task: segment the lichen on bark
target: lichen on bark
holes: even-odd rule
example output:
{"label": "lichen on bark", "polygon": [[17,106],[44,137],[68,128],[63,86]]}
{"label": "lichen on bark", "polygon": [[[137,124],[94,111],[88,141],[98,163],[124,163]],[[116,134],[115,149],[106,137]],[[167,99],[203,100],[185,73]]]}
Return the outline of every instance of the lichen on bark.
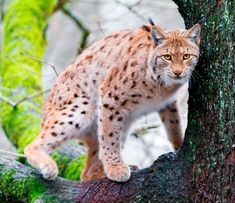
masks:
{"label": "lichen on bark", "polygon": [[184,155],[191,161],[187,161],[189,170],[192,175],[191,190],[191,198],[197,201],[214,202],[226,202],[234,193],[231,187],[235,187],[234,180],[235,168],[233,167],[234,161],[230,156],[235,153],[235,148],[231,146],[235,143],[234,131],[235,127],[235,75],[234,71],[235,35],[235,2],[227,0],[218,1],[214,0],[208,2],[201,0],[193,1],[175,0],[188,28],[199,21],[202,25],[200,60],[196,70],[200,75],[196,83],[193,84],[190,90],[189,111],[188,136],[186,137]]}
{"label": "lichen on bark", "polygon": [[[6,194],[8,194],[8,197],[14,197],[18,199],[19,200],[26,202],[32,202],[36,199],[43,195],[45,189],[44,187],[44,183],[36,178],[37,177],[26,177],[22,178],[21,179],[19,174],[18,173],[17,175],[15,170],[10,170],[6,171],[1,171],[0,184],[1,191]],[[19,177],[17,177],[15,176],[19,176]]]}

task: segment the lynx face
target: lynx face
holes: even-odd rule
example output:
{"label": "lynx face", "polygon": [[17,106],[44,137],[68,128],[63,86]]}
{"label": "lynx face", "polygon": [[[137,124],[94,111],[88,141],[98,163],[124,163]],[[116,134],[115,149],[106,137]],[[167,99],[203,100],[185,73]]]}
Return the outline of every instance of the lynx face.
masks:
{"label": "lynx face", "polygon": [[149,65],[152,76],[156,80],[161,84],[170,85],[178,84],[182,84],[188,81],[197,63],[199,55],[200,33],[200,25],[197,24],[188,30],[176,31],[166,31],[159,27],[153,27],[151,31],[152,40],[154,44],[154,47],[150,56],[150,63]]}

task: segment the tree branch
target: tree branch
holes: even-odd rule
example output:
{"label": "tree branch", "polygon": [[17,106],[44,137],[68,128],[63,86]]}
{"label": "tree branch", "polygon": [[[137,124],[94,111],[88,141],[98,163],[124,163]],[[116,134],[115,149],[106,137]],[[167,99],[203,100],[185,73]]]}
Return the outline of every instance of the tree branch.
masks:
{"label": "tree branch", "polygon": [[15,153],[13,152],[0,149],[0,154],[13,156],[18,157],[27,157],[23,154]]}
{"label": "tree branch", "polygon": [[[105,178],[97,181],[81,182],[68,180],[61,178],[57,178],[53,181],[44,180],[37,171],[16,161],[4,158],[0,158],[0,188],[9,199],[13,199],[21,201],[39,200],[44,201],[53,197],[55,202],[59,202],[63,201],[68,202],[82,202],[86,203],[91,202],[154,202],[164,202],[168,198],[174,197],[174,202],[185,200],[187,196],[187,187],[183,183],[185,175],[182,173],[183,161],[182,156],[173,153],[169,153],[162,156],[149,168],[132,172],[132,177],[127,183],[116,183]],[[23,188],[21,191],[19,187]]]}
{"label": "tree branch", "polygon": [[0,95],[0,99],[8,104],[13,107],[15,107],[15,102],[12,101],[6,97],[5,97],[2,95]]}
{"label": "tree branch", "polygon": [[21,99],[17,101],[13,101],[2,95],[0,95],[0,100],[4,101],[5,102],[14,108],[15,108],[20,104],[25,101],[30,100],[41,95],[50,91],[50,89],[46,89],[48,90],[43,90],[32,94],[24,97],[24,98]]}
{"label": "tree branch", "polygon": [[98,25],[99,29],[104,36],[105,36],[105,33],[99,21],[96,21],[97,25]]}
{"label": "tree branch", "polygon": [[134,5],[129,5],[118,0],[115,0],[115,2],[125,7],[131,12],[135,15],[140,19],[145,22],[146,22],[146,20],[144,16],[143,16],[135,10],[134,11],[134,6],[138,5],[141,1],[136,2]]}

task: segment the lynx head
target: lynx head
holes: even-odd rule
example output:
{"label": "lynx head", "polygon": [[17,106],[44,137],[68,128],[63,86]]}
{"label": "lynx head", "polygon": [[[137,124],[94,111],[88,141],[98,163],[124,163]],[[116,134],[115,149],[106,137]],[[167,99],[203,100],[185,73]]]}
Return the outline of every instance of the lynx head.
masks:
{"label": "lynx head", "polygon": [[151,36],[153,48],[149,56],[149,64],[150,72],[153,78],[161,84],[169,86],[177,84],[183,84],[189,80],[192,73],[197,63],[199,56],[200,32],[201,29],[198,23],[188,30],[177,30],[169,31],[165,30],[158,26],[153,25],[151,31]]}

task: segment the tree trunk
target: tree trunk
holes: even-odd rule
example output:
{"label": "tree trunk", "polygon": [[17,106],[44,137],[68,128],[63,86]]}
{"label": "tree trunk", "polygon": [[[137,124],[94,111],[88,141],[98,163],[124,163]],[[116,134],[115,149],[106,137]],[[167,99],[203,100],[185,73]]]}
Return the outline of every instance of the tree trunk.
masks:
{"label": "tree trunk", "polygon": [[[105,179],[84,183],[66,180],[58,178],[54,181],[45,181],[32,169],[13,161],[0,159],[0,188],[6,196],[23,201],[40,199],[46,202],[47,197],[56,202],[68,201],[69,202],[103,202],[235,202],[235,104],[234,100],[235,94],[235,72],[234,59],[235,35],[234,31],[235,13],[235,1],[223,0],[212,0],[207,2],[202,0],[187,1],[185,0],[174,0],[179,7],[179,10],[185,20],[187,28],[200,20],[202,24],[202,34],[201,55],[199,64],[197,70],[201,76],[190,90],[189,113],[189,123],[186,137],[182,146],[177,153],[170,153],[160,156],[151,167],[137,172],[133,172],[130,180],[126,183],[116,183]],[[27,178],[31,178],[34,182],[26,181]],[[24,186],[15,183],[21,183],[23,179]],[[30,194],[36,194],[32,199],[29,194]]]}
{"label": "tree trunk", "polygon": [[234,63],[235,49],[235,1],[225,0],[214,0],[210,1],[198,0],[193,1],[175,0],[176,4],[179,6],[179,10],[186,22],[186,26],[190,27],[194,23],[198,21],[202,22],[202,33],[201,54],[199,63],[197,67],[200,77],[190,90],[189,111],[189,119],[187,134],[184,145],[180,151],[186,159],[190,182],[189,188],[190,194],[190,198],[195,201],[210,202],[229,202],[229,200],[235,202],[235,106],[235,67]]}

